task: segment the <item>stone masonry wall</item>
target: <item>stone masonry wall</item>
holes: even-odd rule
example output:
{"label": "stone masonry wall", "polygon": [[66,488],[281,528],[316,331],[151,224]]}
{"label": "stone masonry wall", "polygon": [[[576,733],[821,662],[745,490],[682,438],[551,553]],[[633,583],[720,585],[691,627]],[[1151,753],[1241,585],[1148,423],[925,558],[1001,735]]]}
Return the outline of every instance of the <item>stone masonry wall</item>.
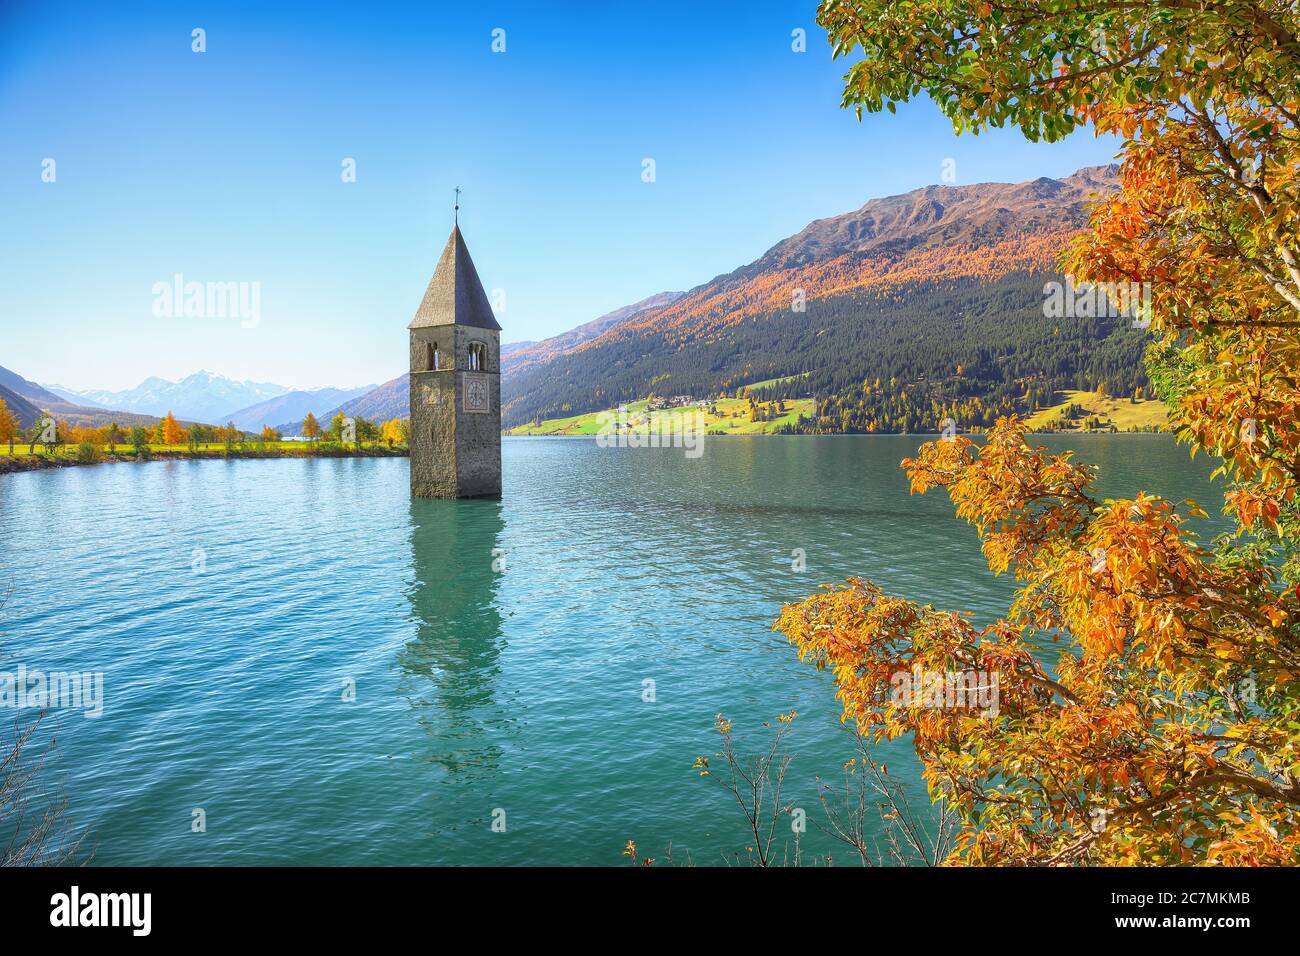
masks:
{"label": "stone masonry wall", "polygon": [[[459,497],[500,496],[501,485],[500,332],[450,324],[410,330],[411,492],[416,497]],[[488,412],[469,411],[465,403],[466,376],[486,382],[489,399]],[[484,343],[489,351],[487,369],[476,372],[468,371],[468,350],[471,342]],[[443,366],[454,357],[454,369],[429,370],[428,346],[436,342]]]}

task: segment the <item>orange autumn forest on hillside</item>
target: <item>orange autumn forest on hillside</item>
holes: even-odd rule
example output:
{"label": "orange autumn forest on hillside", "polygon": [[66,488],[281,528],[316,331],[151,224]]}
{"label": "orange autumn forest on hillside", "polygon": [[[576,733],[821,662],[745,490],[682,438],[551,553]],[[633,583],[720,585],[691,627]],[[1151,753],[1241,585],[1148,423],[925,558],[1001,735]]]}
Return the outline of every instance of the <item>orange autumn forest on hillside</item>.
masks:
{"label": "orange autumn forest on hillside", "polygon": [[670,339],[686,331],[695,336],[738,324],[753,316],[788,309],[796,289],[812,300],[851,292],[868,292],[887,297],[900,297],[913,282],[930,284],[966,280],[985,282],[1018,272],[1040,271],[1050,273],[1075,230],[1055,230],[1041,233],[1027,233],[993,243],[958,242],[898,254],[870,256],[847,254],[825,262],[761,275],[719,292],[708,290],[688,295],[661,311],[620,326],[608,333],[612,337],[627,335],[648,326],[665,331]]}
{"label": "orange autumn forest on hillside", "polygon": [[[1030,445],[1016,418],[1003,418],[981,446],[961,437],[929,443],[904,464],[916,494],[942,489],[979,537],[992,572],[1013,574],[1020,587],[1006,614],[989,623],[894,596],[858,578],[785,608],[776,624],[809,662],[833,672],[845,719],[872,741],[911,735],[930,792],[959,813],[959,830],[947,862],[962,864],[1143,864],[1296,865],[1300,857],[1300,562],[1295,545],[1300,529],[1300,200],[1300,19],[1291,5],[1048,3],[1032,9],[990,2],[826,0],[818,13],[838,56],[862,54],[846,74],[844,105],[876,112],[926,92],[961,132],[1014,123],[1029,139],[1058,139],[1080,126],[1125,136],[1120,190],[1095,206],[1090,229],[1067,249],[1063,264],[1077,281],[1148,283],[1152,291],[1149,371],[1185,442],[1219,458],[1235,532],[1207,546],[1185,524],[1201,507],[1144,494],[1115,501],[1096,497],[1094,469]],[[968,669],[1000,675],[998,713],[907,707],[890,695],[891,675],[914,670],[945,672]],[[1043,667],[1029,651],[1050,641],[1061,646],[1054,668]]]}

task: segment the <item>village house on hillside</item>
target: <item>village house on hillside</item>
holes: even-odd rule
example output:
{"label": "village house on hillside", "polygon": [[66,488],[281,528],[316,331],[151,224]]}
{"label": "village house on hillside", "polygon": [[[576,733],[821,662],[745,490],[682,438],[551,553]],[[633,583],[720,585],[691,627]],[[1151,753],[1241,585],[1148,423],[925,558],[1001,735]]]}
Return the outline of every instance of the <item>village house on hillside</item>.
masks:
{"label": "village house on hillside", "polygon": [[690,395],[678,395],[669,397],[652,397],[649,402],[649,409],[656,410],[678,407],[706,406],[710,403],[706,400],[696,400]]}

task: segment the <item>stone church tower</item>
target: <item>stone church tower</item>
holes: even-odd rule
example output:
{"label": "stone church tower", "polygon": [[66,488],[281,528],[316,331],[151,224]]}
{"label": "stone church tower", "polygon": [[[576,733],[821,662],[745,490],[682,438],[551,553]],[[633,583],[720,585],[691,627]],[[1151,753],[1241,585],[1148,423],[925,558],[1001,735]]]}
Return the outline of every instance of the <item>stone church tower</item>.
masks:
{"label": "stone church tower", "polygon": [[415,317],[410,324],[410,471],[412,496],[443,498],[501,496],[500,329],[457,225],[448,239]]}

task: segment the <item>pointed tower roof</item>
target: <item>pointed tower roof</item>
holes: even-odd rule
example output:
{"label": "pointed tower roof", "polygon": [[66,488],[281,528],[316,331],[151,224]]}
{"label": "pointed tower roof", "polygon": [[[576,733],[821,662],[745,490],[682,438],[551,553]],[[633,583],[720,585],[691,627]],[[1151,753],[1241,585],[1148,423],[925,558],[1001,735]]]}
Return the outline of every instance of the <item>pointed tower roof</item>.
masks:
{"label": "pointed tower roof", "polygon": [[408,329],[448,325],[463,325],[492,330],[500,330],[459,228],[455,225],[444,248],[421,303]]}

